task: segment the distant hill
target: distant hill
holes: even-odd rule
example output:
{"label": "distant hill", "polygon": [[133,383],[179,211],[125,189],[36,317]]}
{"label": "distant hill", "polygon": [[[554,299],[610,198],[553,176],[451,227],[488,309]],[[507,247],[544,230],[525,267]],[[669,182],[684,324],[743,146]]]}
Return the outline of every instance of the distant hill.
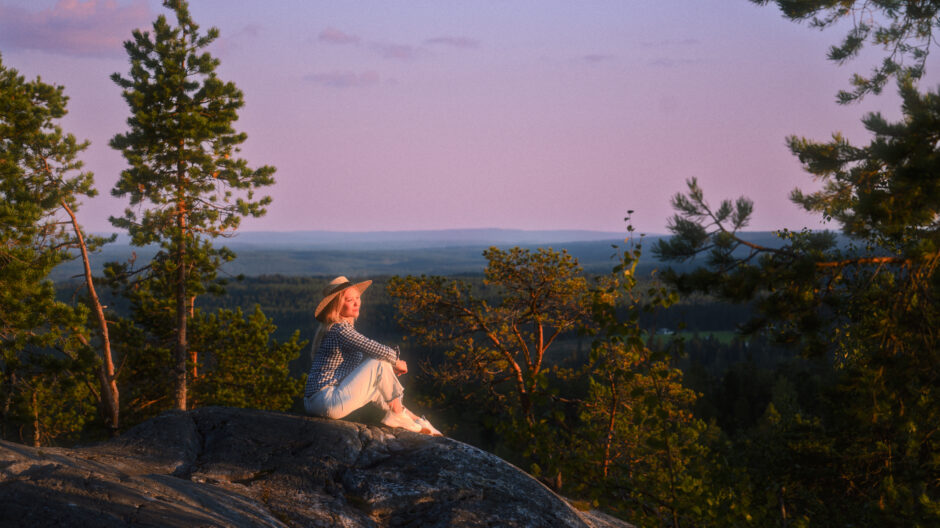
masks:
{"label": "distant hill", "polygon": [[251,247],[287,249],[318,249],[349,250],[404,249],[504,245],[536,245],[571,242],[622,240],[627,233],[580,230],[522,230],[489,228],[485,229],[466,229],[398,231],[349,232],[327,231],[262,232],[241,232],[226,241],[226,245],[234,249],[241,247],[247,248]]}
{"label": "distant hill", "polygon": [[[624,233],[577,230],[537,231],[498,229],[466,229],[462,230],[362,232],[301,231],[293,232],[243,232],[230,239],[219,240],[217,244],[229,246],[239,257],[223,269],[227,274],[252,276],[274,274],[305,276],[437,274],[447,275],[482,272],[486,263],[481,252],[490,246],[565,249],[579,260],[585,270],[596,273],[608,272],[613,265],[614,245],[624,246]],[[104,262],[128,260],[134,254],[139,262],[146,262],[154,255],[155,248],[131,248],[126,236],[119,236],[116,242],[107,245],[92,257],[94,273],[100,273]],[[73,261],[56,268],[52,279],[59,281],[81,274],[81,262]],[[641,268],[665,267],[653,258],[649,247],[663,235],[649,235],[642,240],[647,250],[641,262]],[[765,245],[779,245],[779,240],[770,232],[745,233],[748,240]]]}

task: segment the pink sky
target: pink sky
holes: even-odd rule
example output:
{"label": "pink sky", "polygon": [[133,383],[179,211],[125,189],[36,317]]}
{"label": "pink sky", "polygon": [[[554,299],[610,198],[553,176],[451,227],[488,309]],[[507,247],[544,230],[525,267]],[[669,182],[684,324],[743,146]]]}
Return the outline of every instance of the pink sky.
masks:
{"label": "pink sky", "polygon": [[[825,60],[826,49],[843,36],[842,30],[819,31],[784,20],[774,7],[759,7],[745,0],[659,0],[654,2],[522,0],[415,1],[193,0],[190,11],[203,29],[218,26],[222,36],[209,50],[221,60],[220,78],[237,83],[246,101],[236,128],[249,134],[242,153],[252,165],[277,166],[276,185],[268,190],[274,201],[265,217],[244,220],[242,230],[402,230],[459,228],[582,229],[621,231],[626,210],[634,209],[633,223],[645,232],[662,233],[671,211],[668,200],[696,176],[713,202],[745,195],[756,201],[752,229],[823,227],[816,217],[803,214],[786,198],[793,187],[812,189],[814,183],[784,146],[789,133],[824,140],[837,130],[859,143],[869,140],[858,121],[864,113],[878,110],[895,119],[899,113],[894,90],[847,107],[833,102],[853,71],[867,72],[870,55],[840,68]],[[120,153],[107,147],[110,137],[125,130],[126,106],[109,75],[129,71],[122,45],[134,28],[148,28],[164,9],[154,0],[0,0],[0,51],[4,64],[31,78],[64,85],[71,99],[65,129],[93,143],[83,156],[102,196],[88,202],[80,213],[83,224],[93,231],[112,231],[108,215],[120,215],[126,204],[109,196],[124,163]]]}

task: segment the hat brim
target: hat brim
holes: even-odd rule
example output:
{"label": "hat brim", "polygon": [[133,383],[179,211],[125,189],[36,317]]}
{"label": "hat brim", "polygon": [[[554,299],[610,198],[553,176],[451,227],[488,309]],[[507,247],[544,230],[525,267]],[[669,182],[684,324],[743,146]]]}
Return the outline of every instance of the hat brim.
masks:
{"label": "hat brim", "polygon": [[361,295],[371,284],[373,280],[367,280],[357,283],[348,283],[339,289],[330,293],[321,300],[315,311],[315,319],[322,322],[321,317],[325,309],[334,298],[350,288],[356,288]]}

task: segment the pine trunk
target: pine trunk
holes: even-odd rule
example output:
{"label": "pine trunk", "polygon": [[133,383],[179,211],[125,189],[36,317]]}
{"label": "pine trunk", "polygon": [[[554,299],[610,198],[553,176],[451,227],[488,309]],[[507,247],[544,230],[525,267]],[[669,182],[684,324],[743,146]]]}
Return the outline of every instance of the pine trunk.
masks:
{"label": "pine trunk", "polygon": [[187,349],[187,331],[188,315],[186,311],[186,287],[185,283],[186,277],[183,261],[185,257],[185,241],[180,241],[179,263],[177,293],[177,331],[176,354],[176,366],[177,384],[176,395],[177,409],[182,410],[187,410],[187,374],[186,369],[188,356]]}
{"label": "pine trunk", "polygon": [[[198,351],[191,348],[189,351],[189,358],[191,363],[192,375],[190,382],[195,385],[198,375]],[[188,316],[191,321],[194,317],[194,308],[196,296],[190,296],[188,304]]]}
{"label": "pine trunk", "polygon": [[[177,268],[176,307],[177,319],[176,366],[177,385],[176,390],[176,403],[177,409],[186,411],[187,407],[187,366],[188,354],[187,329],[188,319],[186,278],[187,264],[187,229],[186,220],[187,208],[184,196],[185,182],[185,165],[183,161],[179,161],[177,165],[178,188],[177,205],[178,250],[176,262]],[[180,149],[184,148],[181,140]]]}
{"label": "pine trunk", "polygon": [[39,410],[38,401],[35,388],[31,397],[31,403],[33,418],[33,447],[40,447],[40,429]]}
{"label": "pine trunk", "polygon": [[99,403],[101,407],[101,412],[112,435],[116,435],[119,425],[119,392],[117,387],[107,321],[93,282],[87,246],[73,210],[63,200],[61,204],[70,217],[80,248],[89,300],[97,318],[102,341],[101,357],[102,361],[98,374],[101,389]]}

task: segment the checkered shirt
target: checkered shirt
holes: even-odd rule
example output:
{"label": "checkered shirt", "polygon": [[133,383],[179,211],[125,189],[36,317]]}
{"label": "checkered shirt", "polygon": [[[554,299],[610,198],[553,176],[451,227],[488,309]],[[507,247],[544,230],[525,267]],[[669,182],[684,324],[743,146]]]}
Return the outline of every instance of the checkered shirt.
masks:
{"label": "checkered shirt", "polygon": [[337,385],[361,363],[365,356],[394,363],[398,360],[398,351],[368,338],[356,331],[352,325],[346,322],[340,322],[332,325],[325,334],[317,351],[314,356],[306,384],[304,393],[305,397],[309,397],[328,385]]}

